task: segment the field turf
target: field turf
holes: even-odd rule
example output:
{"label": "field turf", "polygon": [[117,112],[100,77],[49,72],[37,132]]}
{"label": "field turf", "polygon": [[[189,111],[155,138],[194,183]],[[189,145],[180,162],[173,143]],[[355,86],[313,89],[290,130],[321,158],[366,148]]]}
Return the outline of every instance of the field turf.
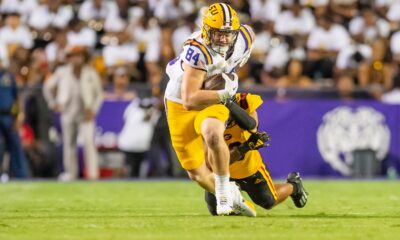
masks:
{"label": "field turf", "polygon": [[0,240],[17,239],[25,240],[34,239],[40,240],[49,239],[75,239],[79,240],[94,239],[114,239],[118,240],[133,239],[202,239],[206,240],[217,239],[305,239],[309,240],[318,239],[400,239],[400,182],[390,181],[315,181],[306,181],[305,185],[310,194],[309,204],[303,209],[296,209],[290,199],[270,212],[258,207],[258,218],[234,217],[213,217],[208,214],[203,199],[203,191],[194,183],[187,181],[161,181],[87,182],[64,183],[50,182],[13,182],[6,184],[0,184]]}

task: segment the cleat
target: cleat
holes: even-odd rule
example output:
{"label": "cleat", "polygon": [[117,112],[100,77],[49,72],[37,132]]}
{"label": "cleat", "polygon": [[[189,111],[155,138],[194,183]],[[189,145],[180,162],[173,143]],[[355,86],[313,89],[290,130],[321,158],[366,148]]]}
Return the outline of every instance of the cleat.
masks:
{"label": "cleat", "polygon": [[302,208],[306,205],[308,198],[308,193],[305,189],[302,184],[302,180],[299,173],[297,172],[292,172],[288,175],[287,182],[292,184],[294,188],[294,192],[292,193],[291,197],[294,203],[297,208]]}
{"label": "cleat", "polygon": [[216,194],[217,203],[216,210],[217,215],[222,216],[224,216],[231,215],[233,211],[232,205],[233,206],[232,202],[232,198],[227,192],[223,193]]}
{"label": "cleat", "polygon": [[233,214],[234,213],[232,207],[227,205],[217,205],[217,215],[220,216],[228,216]]}
{"label": "cleat", "polygon": [[205,201],[207,204],[208,211],[209,211],[211,215],[215,216],[218,215],[216,211],[216,199],[215,195],[207,191],[205,191]]}
{"label": "cleat", "polygon": [[239,189],[235,182],[230,182],[233,199],[233,212],[235,215],[239,215],[251,217],[256,217],[256,212],[254,204],[244,199],[243,198]]}

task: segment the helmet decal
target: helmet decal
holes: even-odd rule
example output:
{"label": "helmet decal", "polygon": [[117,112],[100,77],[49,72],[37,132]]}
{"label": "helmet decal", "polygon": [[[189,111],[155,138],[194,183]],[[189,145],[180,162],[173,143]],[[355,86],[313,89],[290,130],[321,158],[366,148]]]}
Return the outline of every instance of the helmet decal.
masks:
{"label": "helmet decal", "polygon": [[221,6],[223,15],[224,17],[224,23],[223,27],[226,28],[230,28],[232,25],[231,17],[231,13],[229,7],[224,3],[220,3],[219,5]]}

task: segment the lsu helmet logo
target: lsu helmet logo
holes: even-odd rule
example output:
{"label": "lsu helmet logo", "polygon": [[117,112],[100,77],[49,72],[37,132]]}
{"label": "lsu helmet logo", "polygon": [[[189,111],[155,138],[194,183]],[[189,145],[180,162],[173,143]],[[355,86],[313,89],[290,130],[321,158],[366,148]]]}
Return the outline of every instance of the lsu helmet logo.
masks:
{"label": "lsu helmet logo", "polygon": [[352,151],[360,149],[370,149],[374,151],[378,160],[383,160],[389,151],[390,141],[390,132],[388,127],[385,122],[385,117],[381,113],[370,107],[360,107],[353,110],[348,107],[337,107],[324,115],[322,123],[317,132],[317,145],[324,161],[330,164],[332,168],[347,176],[352,174],[351,164],[353,163],[353,158]]}

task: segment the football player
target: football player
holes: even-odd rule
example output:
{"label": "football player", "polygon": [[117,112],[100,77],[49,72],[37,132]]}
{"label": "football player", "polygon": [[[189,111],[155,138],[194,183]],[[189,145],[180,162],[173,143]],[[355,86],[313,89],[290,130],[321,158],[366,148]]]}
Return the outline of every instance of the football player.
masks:
{"label": "football player", "polygon": [[[166,71],[169,81],[165,92],[167,117],[173,147],[183,168],[187,171],[190,178],[195,181],[202,187],[216,196],[216,215],[228,215],[234,212],[240,212],[248,216],[256,216],[255,209],[250,204],[244,201],[237,186],[229,182],[229,149],[224,141],[223,134],[225,130],[225,123],[229,116],[229,112],[224,103],[236,93],[238,86],[237,74],[233,80],[224,74],[225,85],[223,90],[203,90],[202,86],[204,79],[212,75],[224,73],[233,73],[238,65],[243,66],[250,55],[254,34],[249,26],[241,25],[234,9],[226,3],[217,3],[209,6],[203,14],[201,30],[193,33],[184,44],[182,52],[167,64]],[[211,164],[213,172],[205,165],[204,146],[213,157]]]}
{"label": "football player", "polygon": [[[225,140],[230,149],[230,178],[237,183],[241,189],[248,193],[253,202],[266,209],[270,209],[282,202],[290,195],[296,207],[301,208],[305,206],[307,202],[308,194],[302,184],[302,180],[299,173],[295,172],[290,173],[287,179],[287,183],[274,184],[258,150],[259,148],[268,146],[269,136],[264,132],[257,132],[257,128],[248,131],[241,129],[231,117],[227,122],[227,126],[224,135]],[[248,114],[258,122],[256,109],[262,104],[261,96],[244,93],[238,94],[234,98],[235,102],[239,104],[241,108],[245,109]],[[216,202],[214,194],[206,191],[205,198],[210,213],[216,215]],[[207,160],[213,156],[208,154]]]}

